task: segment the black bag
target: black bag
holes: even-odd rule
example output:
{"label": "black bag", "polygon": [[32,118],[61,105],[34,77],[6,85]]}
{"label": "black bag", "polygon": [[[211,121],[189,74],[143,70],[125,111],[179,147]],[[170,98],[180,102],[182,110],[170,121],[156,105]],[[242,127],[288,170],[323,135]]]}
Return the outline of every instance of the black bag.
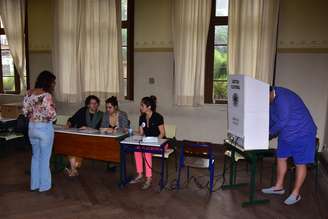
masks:
{"label": "black bag", "polygon": [[27,133],[28,131],[28,123],[29,121],[27,117],[26,117],[22,114],[20,114],[17,119],[16,124],[15,132],[16,130],[16,132]]}

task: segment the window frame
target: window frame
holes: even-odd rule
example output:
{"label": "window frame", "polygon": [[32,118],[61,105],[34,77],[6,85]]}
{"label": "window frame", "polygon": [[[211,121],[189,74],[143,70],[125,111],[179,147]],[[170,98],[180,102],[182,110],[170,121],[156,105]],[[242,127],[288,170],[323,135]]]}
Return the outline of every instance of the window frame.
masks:
{"label": "window frame", "polygon": [[[0,94],[20,94],[21,92],[21,88],[20,77],[14,63],[14,77],[13,75],[15,82],[15,91],[4,91],[3,78],[2,59],[2,55],[0,54]],[[25,56],[26,66],[26,81],[27,89],[31,88],[30,87],[29,67],[29,58],[28,29],[28,25],[27,6],[27,1],[25,4],[25,25],[24,32],[25,48],[26,58]],[[0,35],[6,35],[5,32],[4,28],[1,28],[0,26]],[[1,43],[0,45],[0,51],[1,53]]]}
{"label": "window frame", "polygon": [[127,94],[124,99],[130,100],[134,100],[134,13],[135,1],[133,0],[127,0],[127,20],[123,21],[122,22],[121,28],[123,29],[127,29]]}
{"label": "window frame", "polygon": [[227,104],[227,100],[214,101],[213,98],[213,88],[214,76],[213,72],[214,68],[214,63],[215,31],[215,26],[223,26],[228,25],[228,16],[216,16],[216,0],[212,0],[211,16],[210,21],[206,50],[205,67],[204,89],[204,102],[208,104]]}

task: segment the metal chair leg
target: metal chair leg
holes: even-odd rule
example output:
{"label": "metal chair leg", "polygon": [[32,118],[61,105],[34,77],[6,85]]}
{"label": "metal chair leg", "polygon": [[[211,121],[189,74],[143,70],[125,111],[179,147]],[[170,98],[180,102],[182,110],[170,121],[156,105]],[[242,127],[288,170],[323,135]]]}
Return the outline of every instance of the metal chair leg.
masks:
{"label": "metal chair leg", "polygon": [[222,175],[223,179],[225,179],[226,165],[226,156],[224,155],[223,169]]}
{"label": "metal chair leg", "polygon": [[177,151],[178,150],[174,149],[174,153],[175,159],[174,158],[175,164],[175,170],[177,170],[177,162],[178,156],[177,155]]}
{"label": "metal chair leg", "polygon": [[211,164],[210,165],[210,192],[211,194],[213,190],[213,186],[214,174],[214,164],[212,160],[210,160]]}
{"label": "metal chair leg", "polygon": [[178,191],[180,188],[180,180],[181,168],[179,164],[177,171],[177,176],[176,187]]}
{"label": "metal chair leg", "polygon": [[188,165],[187,167],[187,181],[188,185],[190,181],[190,169]]}
{"label": "metal chair leg", "polygon": [[168,181],[168,175],[169,161],[168,159],[165,159],[165,166],[166,172],[165,183],[164,184],[166,185]]}

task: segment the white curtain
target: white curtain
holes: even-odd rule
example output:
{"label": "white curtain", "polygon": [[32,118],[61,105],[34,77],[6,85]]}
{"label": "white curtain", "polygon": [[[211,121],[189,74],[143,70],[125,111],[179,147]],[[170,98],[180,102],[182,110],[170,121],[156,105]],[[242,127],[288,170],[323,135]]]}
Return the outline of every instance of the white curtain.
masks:
{"label": "white curtain", "polygon": [[175,104],[180,105],[199,105],[204,104],[204,86],[205,64],[205,59],[207,39],[210,19],[211,11],[211,0],[175,0],[173,3],[173,18],[172,22],[173,28],[174,57],[175,63]]}
{"label": "white curtain", "polygon": [[21,85],[21,92],[24,92],[26,89],[26,81],[23,79],[26,74],[26,62],[25,39],[24,32],[25,28],[25,0],[0,0],[0,15],[2,19],[8,43],[13,60],[17,71],[20,77]]}
{"label": "white curtain", "polygon": [[54,71],[57,77],[57,89],[56,89],[58,100],[66,102],[82,102],[87,95],[92,94],[99,96],[102,100],[112,95],[121,96],[122,91],[122,79],[121,34],[121,23],[120,4],[118,0],[57,0],[55,3],[55,24],[53,57]]}
{"label": "white curtain", "polygon": [[229,29],[228,52],[229,74],[245,74],[268,83],[272,83],[276,47],[277,25],[278,20],[279,0],[229,0]]}

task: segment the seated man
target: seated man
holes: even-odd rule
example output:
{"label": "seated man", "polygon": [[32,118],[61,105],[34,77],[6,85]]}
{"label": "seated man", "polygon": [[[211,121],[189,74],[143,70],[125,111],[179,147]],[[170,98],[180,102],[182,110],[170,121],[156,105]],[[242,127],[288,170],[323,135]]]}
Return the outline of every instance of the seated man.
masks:
{"label": "seated man", "polygon": [[[85,106],[78,110],[72,117],[68,119],[66,126],[66,128],[95,129],[99,129],[102,121],[103,113],[99,110],[99,106],[100,102],[99,98],[93,95],[91,95],[86,98],[85,102]],[[73,156],[69,156],[68,158],[70,163],[70,169],[66,168],[66,170],[69,176],[77,176],[78,174],[77,168],[81,167],[82,162],[82,158],[77,157]]]}
{"label": "seated man", "polygon": [[278,136],[277,161],[277,171],[276,182],[273,187],[262,189],[262,192],[266,194],[284,194],[285,190],[283,189],[284,183],[284,179],[287,169],[287,158],[292,157],[296,167],[296,179],[293,190],[289,197],[285,200],[285,204],[290,205],[294,204],[301,200],[300,191],[302,185],[305,179],[307,170],[306,164],[314,163],[316,134],[317,128],[309,111],[299,96],[290,90],[282,87],[276,87],[274,88],[270,88],[270,139],[274,136]]}

